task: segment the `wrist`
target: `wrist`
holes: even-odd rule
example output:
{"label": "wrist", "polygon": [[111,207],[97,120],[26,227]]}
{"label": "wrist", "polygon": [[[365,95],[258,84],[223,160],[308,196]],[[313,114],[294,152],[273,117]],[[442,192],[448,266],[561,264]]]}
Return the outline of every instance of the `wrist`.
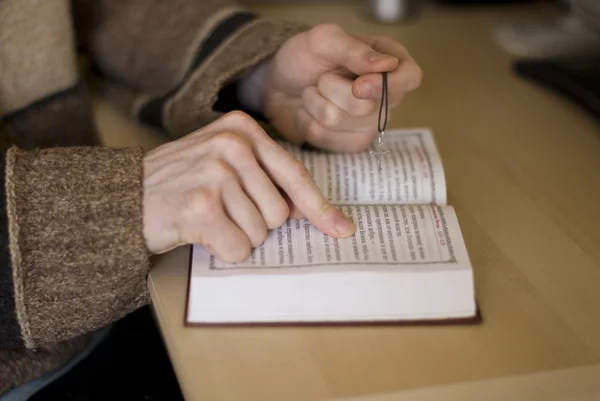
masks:
{"label": "wrist", "polygon": [[242,106],[251,111],[257,113],[264,114],[265,110],[265,101],[269,78],[271,63],[271,59],[268,59],[257,66],[247,75],[239,81],[237,88],[237,96]]}

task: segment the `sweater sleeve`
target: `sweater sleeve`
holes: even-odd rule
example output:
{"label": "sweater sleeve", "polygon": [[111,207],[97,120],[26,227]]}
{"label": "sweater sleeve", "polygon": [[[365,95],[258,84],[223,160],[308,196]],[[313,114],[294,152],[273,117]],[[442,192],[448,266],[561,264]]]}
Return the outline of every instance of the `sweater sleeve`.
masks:
{"label": "sweater sleeve", "polygon": [[209,123],[224,113],[236,109],[251,112],[261,107],[245,108],[239,96],[238,86],[241,80],[271,57],[287,39],[307,29],[304,25],[265,18],[227,0],[132,0],[128,1],[110,0],[74,0],[74,12],[80,49],[88,56],[93,69],[100,78],[101,95],[132,118],[175,137],[185,135]]}
{"label": "sweater sleeve", "polygon": [[101,147],[73,147],[27,150],[12,147],[0,156],[0,348],[24,346],[30,348],[75,337],[108,324],[149,302],[146,284],[149,260],[143,236],[142,191],[142,149],[113,149]]}

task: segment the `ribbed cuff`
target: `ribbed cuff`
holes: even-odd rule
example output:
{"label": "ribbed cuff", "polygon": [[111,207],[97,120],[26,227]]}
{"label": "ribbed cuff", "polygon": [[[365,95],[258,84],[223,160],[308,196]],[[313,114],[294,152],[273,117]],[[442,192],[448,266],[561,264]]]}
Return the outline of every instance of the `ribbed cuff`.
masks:
{"label": "ribbed cuff", "polygon": [[7,152],[6,176],[8,229],[16,314],[25,345],[31,349],[38,344],[68,339],[96,329],[116,320],[149,302],[146,281],[149,263],[143,233],[143,190],[142,151],[138,149],[115,149],[95,147],[73,147],[28,151],[12,148]]}
{"label": "ribbed cuff", "polygon": [[210,58],[196,68],[178,91],[158,108],[166,131],[177,137],[187,134],[219,118],[223,114],[214,108],[221,90],[273,56],[285,41],[309,28],[306,25],[274,21],[262,18],[258,18],[237,29],[212,52]]}

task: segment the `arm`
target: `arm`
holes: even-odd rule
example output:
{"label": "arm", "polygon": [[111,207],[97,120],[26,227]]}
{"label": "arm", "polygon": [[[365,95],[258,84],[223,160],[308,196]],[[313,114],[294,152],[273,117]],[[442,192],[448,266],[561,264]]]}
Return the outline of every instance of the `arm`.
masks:
{"label": "arm", "polygon": [[0,312],[0,348],[25,346],[29,348],[74,337],[112,322],[148,302],[146,275],[149,263],[142,228],[142,151],[135,149],[116,150],[98,147],[72,147],[41,150],[26,150],[11,148],[0,157]]}
{"label": "arm", "polygon": [[[23,147],[13,148],[0,156],[0,177],[4,182],[0,189],[2,202],[0,243],[3,251],[0,266],[0,347],[26,346],[30,348],[75,337],[114,321],[148,302],[146,275],[148,268],[148,253],[143,234],[143,156],[140,150],[78,147],[35,150],[35,144]],[[237,100],[237,80],[272,55],[280,44],[300,28],[263,20],[239,8],[224,3],[193,1],[159,2],[130,1],[75,1],[73,10],[80,43],[90,56],[95,69],[104,76],[102,89],[107,99],[129,111],[142,121],[163,129],[175,136],[182,136],[220,116],[217,103],[228,95]]]}
{"label": "arm", "polygon": [[[176,137],[180,137],[211,122],[232,109],[261,112],[260,97],[250,99],[248,87],[255,88],[256,78],[240,87],[241,80],[265,61],[270,59],[286,40],[305,29],[306,27],[286,22],[276,22],[257,16],[245,9],[226,0],[212,1],[191,0],[161,1],[136,0],[124,2],[109,0],[76,0],[74,10],[79,41],[83,50],[90,58],[93,68],[102,78],[100,85],[105,98],[133,118]],[[239,92],[245,92],[247,96],[239,96]]]}
{"label": "arm", "polygon": [[[113,149],[89,146],[97,143],[92,110],[77,68],[68,1],[27,2],[11,0],[0,3],[0,143],[0,348],[13,348],[13,353],[25,352],[21,346],[44,349],[51,343],[72,338],[112,322],[147,302],[146,285],[147,259],[142,227],[142,152],[137,149]],[[6,376],[0,368],[0,393]],[[4,365],[6,353],[0,352],[0,365]]]}

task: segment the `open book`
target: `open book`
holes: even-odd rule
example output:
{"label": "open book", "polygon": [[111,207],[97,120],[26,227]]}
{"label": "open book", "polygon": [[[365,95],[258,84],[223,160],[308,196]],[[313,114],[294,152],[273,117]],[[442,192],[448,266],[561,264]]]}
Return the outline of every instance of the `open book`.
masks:
{"label": "open book", "polygon": [[354,221],[357,229],[353,237],[341,240],[329,237],[305,220],[289,220],[279,228],[272,230],[263,244],[254,249],[250,257],[241,263],[225,263],[211,255],[200,246],[192,246],[186,318],[186,325],[225,324],[303,324],[407,322],[478,321],[472,268],[454,209],[446,204],[446,187],[442,163],[430,131],[424,129],[386,131],[385,144],[391,154],[382,157],[379,169],[376,157],[366,152],[358,154],[334,154],[303,149],[287,143],[281,144],[306,165],[324,195]]}

